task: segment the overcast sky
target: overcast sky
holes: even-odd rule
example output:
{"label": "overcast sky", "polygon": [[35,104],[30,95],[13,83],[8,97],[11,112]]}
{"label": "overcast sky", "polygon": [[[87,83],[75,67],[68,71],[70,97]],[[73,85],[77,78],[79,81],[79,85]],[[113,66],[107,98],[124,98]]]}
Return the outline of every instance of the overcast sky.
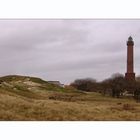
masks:
{"label": "overcast sky", "polygon": [[45,80],[58,80],[63,83],[68,84],[78,78],[85,78],[89,77],[97,79],[99,81],[109,77],[114,73],[118,72],[124,74],[126,71],[126,41],[130,35],[133,37],[135,45],[135,69],[136,75],[140,75],[140,20],[0,20],[0,76],[2,76],[14,74],[32,76],[43,78]]}

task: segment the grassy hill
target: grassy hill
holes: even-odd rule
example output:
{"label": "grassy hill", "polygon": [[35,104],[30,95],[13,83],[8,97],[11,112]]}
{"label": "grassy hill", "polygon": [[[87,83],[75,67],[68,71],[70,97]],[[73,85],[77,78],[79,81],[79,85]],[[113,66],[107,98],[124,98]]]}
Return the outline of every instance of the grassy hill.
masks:
{"label": "grassy hill", "polygon": [[98,93],[84,93],[73,89],[67,88],[63,88],[49,83],[39,78],[20,76],[12,75],[14,76],[9,76],[1,77],[0,80],[0,120],[140,120],[140,104],[135,102],[132,98],[128,99],[126,98],[120,99],[116,99],[109,97],[105,97]]}

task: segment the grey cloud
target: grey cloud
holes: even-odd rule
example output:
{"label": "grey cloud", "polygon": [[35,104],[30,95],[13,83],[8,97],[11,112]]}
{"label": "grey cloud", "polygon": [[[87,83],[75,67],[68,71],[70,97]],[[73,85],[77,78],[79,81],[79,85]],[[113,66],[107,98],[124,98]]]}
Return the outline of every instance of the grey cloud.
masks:
{"label": "grey cloud", "polygon": [[46,80],[59,80],[65,83],[69,83],[77,78],[90,77],[95,78],[98,80],[102,80],[110,75],[115,72],[125,73],[126,69],[126,41],[129,35],[133,36],[135,43],[135,69],[138,76],[140,73],[140,67],[139,63],[140,55],[139,56],[140,48],[140,20],[0,20],[0,69],[0,75],[15,74],[27,75],[36,76],[40,77]]}

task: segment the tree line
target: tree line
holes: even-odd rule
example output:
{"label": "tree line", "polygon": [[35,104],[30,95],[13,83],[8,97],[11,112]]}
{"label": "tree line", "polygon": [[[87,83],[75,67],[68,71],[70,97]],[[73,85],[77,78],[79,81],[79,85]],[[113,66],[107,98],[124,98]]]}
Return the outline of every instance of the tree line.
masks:
{"label": "tree line", "polygon": [[111,76],[111,77],[100,82],[97,82],[96,79],[91,78],[77,79],[69,85],[79,90],[85,91],[88,92],[98,92],[103,94],[104,95],[108,95],[114,97],[119,98],[125,95],[125,94],[134,96],[134,98],[138,101],[140,101],[140,76],[136,77],[136,80],[132,81],[129,81],[125,79],[124,75],[123,75],[119,73],[116,73]]}

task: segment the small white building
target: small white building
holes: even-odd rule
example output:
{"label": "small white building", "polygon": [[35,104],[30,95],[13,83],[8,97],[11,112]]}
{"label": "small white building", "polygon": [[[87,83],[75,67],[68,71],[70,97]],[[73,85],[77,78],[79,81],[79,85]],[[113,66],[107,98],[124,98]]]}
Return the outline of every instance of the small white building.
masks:
{"label": "small white building", "polygon": [[60,87],[64,87],[64,84],[61,84],[60,81],[48,81],[48,83],[60,86]]}

